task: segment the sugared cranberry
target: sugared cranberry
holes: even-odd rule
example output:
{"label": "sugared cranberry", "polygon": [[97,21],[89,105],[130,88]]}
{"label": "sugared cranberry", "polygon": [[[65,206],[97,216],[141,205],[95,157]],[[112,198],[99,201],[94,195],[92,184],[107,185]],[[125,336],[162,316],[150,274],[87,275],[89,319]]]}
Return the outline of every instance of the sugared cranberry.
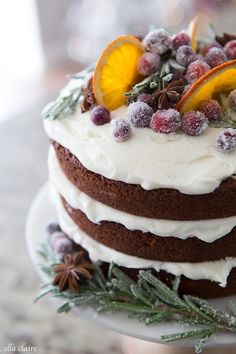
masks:
{"label": "sugared cranberry", "polygon": [[128,117],[131,123],[136,127],[149,127],[152,114],[153,114],[153,109],[147,104],[143,102],[139,101],[132,103],[128,106]]}
{"label": "sugared cranberry", "polygon": [[102,125],[108,123],[110,120],[110,114],[109,110],[105,107],[100,105],[98,105],[94,107],[91,112],[90,117],[92,121],[95,125]]}
{"label": "sugared cranberry", "polygon": [[183,115],[182,120],[182,130],[188,135],[197,136],[203,134],[203,133],[208,126],[208,120],[204,113],[199,111],[195,111],[193,110]]}
{"label": "sugared cranberry", "polygon": [[236,89],[235,89],[231,91],[228,97],[229,106],[232,110],[236,111]]}
{"label": "sugared cranberry", "polygon": [[217,42],[211,42],[213,43],[209,43],[204,46],[201,51],[201,53],[204,57],[206,55],[211,48],[222,48],[222,46]]}
{"label": "sugared cranberry", "polygon": [[132,133],[132,130],[130,124],[126,120],[120,119],[121,120],[112,121],[112,135],[116,141],[121,142],[123,142],[129,139]]}
{"label": "sugared cranberry", "polygon": [[226,44],[224,48],[224,50],[228,58],[228,59],[233,60],[231,59],[236,59],[236,40],[232,40],[227,43]]}
{"label": "sugared cranberry", "polygon": [[150,52],[156,53],[161,55],[168,51],[170,49],[172,49],[172,41],[170,35],[166,30],[162,29],[154,29],[147,34],[144,39],[143,42],[147,51]]}
{"label": "sugared cranberry", "polygon": [[68,253],[73,251],[73,246],[72,239],[71,241],[68,237],[64,237],[64,238],[57,239],[52,245],[54,251],[59,254],[63,254]]}
{"label": "sugared cranberry", "polygon": [[189,65],[192,62],[196,60],[196,54],[193,50],[191,46],[184,45],[180,47],[179,47],[176,53],[176,61],[181,65],[185,67]]}
{"label": "sugared cranberry", "polygon": [[172,80],[175,80],[184,79],[185,71],[186,73],[186,68],[179,65],[180,66],[171,66],[170,64],[170,70],[173,75]]}
{"label": "sugared cranberry", "polygon": [[46,229],[48,234],[51,235],[56,232],[62,231],[61,230],[60,225],[56,222],[52,222],[48,224],[47,229]]}
{"label": "sugared cranberry", "polygon": [[151,119],[150,125],[151,129],[152,129],[156,132],[167,134],[174,132],[176,132],[179,127],[180,129],[181,123],[180,113],[177,110],[173,109],[169,108],[171,109],[164,110],[160,110],[154,113]]}
{"label": "sugared cranberry", "polygon": [[139,73],[144,76],[148,76],[157,71],[157,70],[160,66],[160,58],[159,54],[149,52],[145,52],[138,60],[137,67]]}
{"label": "sugared cranberry", "polygon": [[208,100],[202,101],[199,107],[199,110],[203,112],[208,119],[209,120],[216,120],[220,118],[221,113],[221,109],[220,105],[217,100],[212,99],[210,100]]}
{"label": "sugared cranberry", "polygon": [[66,238],[67,236],[64,232],[60,231],[56,231],[52,233],[51,236],[50,241],[53,245],[56,241],[57,243],[57,240],[62,238]]}
{"label": "sugared cranberry", "polygon": [[72,252],[73,248],[73,244],[72,240],[68,238],[68,237],[64,232],[60,231],[56,231],[51,234],[51,235],[50,241],[52,248],[55,252],[59,254],[63,254],[68,252]]}
{"label": "sugared cranberry", "polygon": [[195,62],[190,63],[187,69],[186,76],[187,81],[191,84],[197,80],[212,68],[206,63],[200,60],[193,61]]}
{"label": "sugared cranberry", "polygon": [[223,49],[219,48],[213,47],[208,52],[205,57],[206,62],[210,65],[211,68],[215,67],[227,61],[227,58],[225,53]]}
{"label": "sugared cranberry", "polygon": [[172,43],[174,50],[176,50],[180,47],[184,45],[189,45],[191,44],[191,40],[189,36],[186,32],[182,32],[175,34],[172,38]]}
{"label": "sugared cranberry", "polygon": [[231,128],[227,129],[220,134],[217,139],[216,145],[219,151],[226,153],[229,153],[233,151],[236,147],[236,130]]}
{"label": "sugared cranberry", "polygon": [[152,96],[150,95],[152,94],[142,93],[137,97],[137,101],[140,101],[148,104],[150,101]]}

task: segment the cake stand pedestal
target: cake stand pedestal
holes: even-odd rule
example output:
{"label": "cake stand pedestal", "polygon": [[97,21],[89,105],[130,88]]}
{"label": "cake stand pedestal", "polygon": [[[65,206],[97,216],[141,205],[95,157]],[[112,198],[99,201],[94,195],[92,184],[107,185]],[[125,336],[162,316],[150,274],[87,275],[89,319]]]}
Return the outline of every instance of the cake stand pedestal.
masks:
{"label": "cake stand pedestal", "polygon": [[[169,334],[179,332],[190,328],[189,326],[185,328],[173,323],[159,323],[152,326],[145,326],[144,324],[129,318],[126,313],[118,312],[111,315],[106,313],[104,314],[98,314],[92,306],[85,306],[74,310],[77,313],[97,322],[106,327],[123,335],[122,340],[125,354],[193,354],[193,347],[196,341],[192,340],[184,340],[176,342],[172,345],[164,345],[161,336],[168,333]],[[56,212],[49,198],[49,186],[45,185],[40,190],[34,200],[29,211],[26,224],[26,240],[28,249],[32,260],[43,281],[48,282],[47,276],[39,270],[39,266],[41,259],[38,251],[46,236],[45,228],[50,221],[57,220]],[[204,353],[225,354],[236,354],[236,335],[230,334],[221,334],[210,338],[208,345],[209,349],[206,349]],[[229,298],[212,300],[213,304],[222,308]]]}

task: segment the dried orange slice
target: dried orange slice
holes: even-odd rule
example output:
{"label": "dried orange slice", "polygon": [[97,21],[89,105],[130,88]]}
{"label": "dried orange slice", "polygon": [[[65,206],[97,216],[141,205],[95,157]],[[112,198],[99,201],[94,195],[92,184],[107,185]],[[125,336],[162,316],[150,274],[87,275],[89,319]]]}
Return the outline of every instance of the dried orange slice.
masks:
{"label": "dried orange slice", "polygon": [[142,79],[137,70],[137,63],[138,59],[144,52],[144,46],[138,39],[131,35],[123,35],[125,36],[120,36],[113,41],[105,48],[96,65],[93,80],[93,88],[95,97],[98,104],[106,106],[109,110],[113,110],[124,104],[125,100],[124,93],[130,90],[132,86]]}
{"label": "dried orange slice", "polygon": [[198,107],[200,103],[204,100],[208,100],[212,98],[213,94],[223,92],[229,91],[236,88],[236,60],[231,60],[233,61],[226,62],[216,67],[209,71],[195,82],[182,98],[179,103],[177,107],[179,111],[183,112],[187,112]]}
{"label": "dried orange slice", "polygon": [[197,49],[198,34],[199,26],[199,16],[195,16],[190,22],[188,26],[187,32],[189,35],[191,39],[191,44],[194,51],[198,50]]}

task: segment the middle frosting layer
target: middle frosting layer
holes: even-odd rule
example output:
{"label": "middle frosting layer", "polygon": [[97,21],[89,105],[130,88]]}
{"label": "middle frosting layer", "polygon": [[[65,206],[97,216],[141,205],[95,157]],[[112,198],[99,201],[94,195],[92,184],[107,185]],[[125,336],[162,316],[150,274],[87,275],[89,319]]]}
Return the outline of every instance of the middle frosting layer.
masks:
{"label": "middle frosting layer", "polygon": [[150,232],[156,235],[163,236],[172,236],[184,239],[194,236],[205,242],[213,242],[229,233],[236,225],[236,216],[232,217],[208,220],[178,221],[159,219],[153,219],[129,214],[106,205],[93,199],[81,191],[71,183],[65,175],[60,166],[53,148],[51,146],[49,153],[49,160],[48,158],[50,179],[53,183],[58,191],[73,208],[82,210],[91,221],[95,223],[99,223],[102,221],[112,221],[123,225],[130,230],[139,230],[145,232]]}
{"label": "middle frosting layer", "polygon": [[222,287],[226,287],[228,276],[233,268],[236,267],[236,258],[230,258],[207,262],[195,263],[162,262],[149,260],[125,254],[107,247],[94,240],[79,229],[70,217],[65,210],[60,197],[55,190],[52,189],[54,202],[57,209],[58,216],[60,225],[63,231],[67,233],[75,242],[79,244],[89,252],[90,259],[94,262],[101,261],[109,263],[114,262],[115,264],[129,268],[135,268],[139,269],[152,268],[156,270],[156,271],[163,270],[174,275],[183,275],[193,280],[206,279],[220,283]]}

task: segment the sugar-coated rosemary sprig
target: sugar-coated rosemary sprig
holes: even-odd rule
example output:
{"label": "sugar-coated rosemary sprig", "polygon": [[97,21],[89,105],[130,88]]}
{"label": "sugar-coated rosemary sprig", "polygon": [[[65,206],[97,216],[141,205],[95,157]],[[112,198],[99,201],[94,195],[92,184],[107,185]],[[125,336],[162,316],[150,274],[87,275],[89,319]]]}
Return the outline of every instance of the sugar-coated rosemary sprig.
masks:
{"label": "sugar-coated rosemary sprig", "polygon": [[160,76],[160,72],[158,71],[146,78],[142,81],[138,83],[129,91],[125,93],[126,98],[127,97],[131,97],[132,99],[136,99],[138,96],[139,95],[144,92],[149,92],[154,90],[160,90],[161,88],[161,84],[162,80]]}
{"label": "sugar-coated rosemary sprig", "polygon": [[52,120],[65,118],[71,115],[75,112],[77,105],[80,99],[83,94],[82,89],[84,81],[93,68],[94,67],[90,66],[80,73],[72,76],[70,78],[78,80],[78,84],[72,86],[74,87],[63,92],[57,97],[55,101],[50,102],[42,111],[42,118]]}
{"label": "sugar-coated rosemary sprig", "polygon": [[138,83],[129,91],[125,93],[125,96],[134,100],[141,94],[144,93],[153,93],[153,92],[162,90],[164,82],[167,82],[171,80],[173,76],[172,72],[173,68],[175,70],[185,69],[180,65],[178,64],[174,58],[170,57],[166,58],[168,59],[163,60],[160,69],[154,73],[147,77],[142,81]]}
{"label": "sugar-coated rosemary sprig", "polygon": [[[57,309],[58,313],[67,313],[72,309],[83,305],[94,304],[97,312],[112,311],[123,311],[128,313],[129,317],[143,322],[147,325],[151,325],[159,322],[174,322],[183,325],[188,325],[187,329],[173,334],[167,334],[161,337],[164,342],[171,342],[181,340],[188,338],[196,338],[195,353],[201,353],[210,337],[215,334],[227,332],[236,334],[236,308],[235,303],[230,303],[227,311],[216,308],[207,301],[194,296],[188,295],[180,296],[178,291],[181,280],[180,276],[176,278],[171,289],[156,277],[151,270],[141,270],[138,275],[136,281],[132,279],[114,264],[110,264],[107,276],[104,273],[100,264],[94,264],[95,269],[92,279],[81,282],[80,287],[80,292],[75,293],[70,290],[61,292],[58,287],[54,286],[50,283],[43,285],[42,291],[37,298],[36,301],[49,294],[53,297],[58,297],[64,300],[63,304]],[[49,246],[44,245],[40,253],[43,259],[41,266],[41,270],[45,271],[51,280],[53,271],[49,272],[50,266],[52,270],[55,260]]]}
{"label": "sugar-coated rosemary sprig", "polygon": [[236,113],[230,109],[229,108],[225,110],[224,110],[222,114],[222,118],[223,119],[214,121],[215,120],[210,121],[209,125],[214,128],[231,128],[236,129]]}

